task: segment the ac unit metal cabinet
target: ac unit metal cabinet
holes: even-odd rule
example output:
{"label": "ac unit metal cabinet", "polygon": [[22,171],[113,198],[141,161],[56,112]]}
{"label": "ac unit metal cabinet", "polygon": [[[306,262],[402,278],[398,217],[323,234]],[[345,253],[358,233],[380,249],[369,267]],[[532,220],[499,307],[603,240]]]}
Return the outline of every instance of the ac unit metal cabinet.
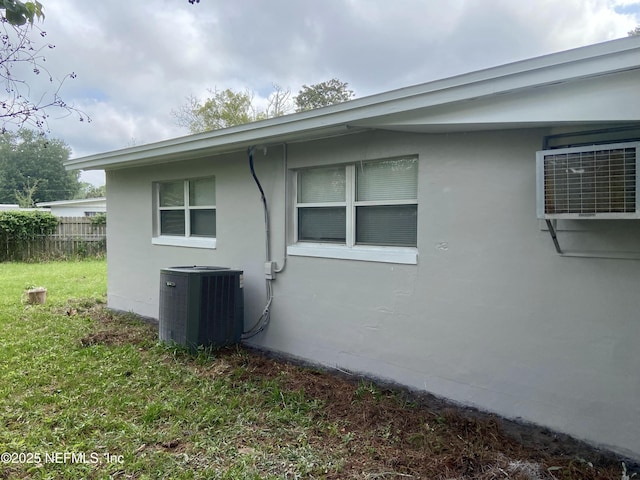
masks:
{"label": "ac unit metal cabinet", "polygon": [[223,267],[201,266],[182,266],[161,269],[159,324],[159,339],[164,342],[172,342],[195,350],[198,346],[219,347],[239,343],[242,334],[244,319],[243,286],[243,272]]}
{"label": "ac unit metal cabinet", "polygon": [[637,176],[640,171],[640,142],[624,142],[622,143],[594,145],[547,150],[537,152],[537,213],[539,218],[550,219],[640,219],[640,181]]}

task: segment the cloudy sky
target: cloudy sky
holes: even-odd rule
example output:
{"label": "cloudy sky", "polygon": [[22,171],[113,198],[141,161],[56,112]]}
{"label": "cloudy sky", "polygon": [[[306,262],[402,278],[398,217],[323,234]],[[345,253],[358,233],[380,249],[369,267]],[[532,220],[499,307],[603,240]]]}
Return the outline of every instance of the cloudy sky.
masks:
{"label": "cloudy sky", "polygon": [[[209,89],[252,90],[258,105],[271,91],[274,83],[297,93],[303,84],[309,85],[336,77],[348,83],[358,97],[537,56],[626,36],[640,21],[640,0],[209,0],[192,5],[186,0],[104,0],[97,2],[82,0],[42,0],[47,18],[39,25],[47,34],[45,40],[57,47],[46,52],[48,70],[58,79],[73,71],[78,77],[66,80],[59,95],[92,117],[92,123],[80,123],[72,117],[59,119],[51,110],[50,135],[68,142],[74,158],[188,134],[187,130],[176,125],[172,112],[185,103],[188,96],[204,97]],[[82,178],[98,185],[104,182],[102,174],[89,172]]]}

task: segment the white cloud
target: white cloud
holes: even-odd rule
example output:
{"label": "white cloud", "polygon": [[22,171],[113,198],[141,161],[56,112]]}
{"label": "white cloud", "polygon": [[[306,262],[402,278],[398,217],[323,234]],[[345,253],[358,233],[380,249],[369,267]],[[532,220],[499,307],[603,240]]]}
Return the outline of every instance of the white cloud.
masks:
{"label": "white cloud", "polygon": [[45,2],[47,40],[57,46],[47,54],[47,64],[57,79],[74,70],[78,78],[66,81],[61,92],[64,99],[89,113],[93,120],[88,126],[72,119],[51,120],[52,135],[64,139],[72,148],[76,157],[167,138],[187,133],[176,126],[170,112],[178,108],[189,94],[204,96],[209,88],[251,89],[262,104],[274,82],[296,93],[302,84],[312,84],[335,77],[347,82],[358,96],[362,96],[491,66],[625,36],[639,22],[640,4],[637,0],[531,0],[523,3],[510,0],[450,0],[446,2],[426,2],[422,0],[292,0],[204,1],[192,6],[185,0],[108,1],[60,0]]}

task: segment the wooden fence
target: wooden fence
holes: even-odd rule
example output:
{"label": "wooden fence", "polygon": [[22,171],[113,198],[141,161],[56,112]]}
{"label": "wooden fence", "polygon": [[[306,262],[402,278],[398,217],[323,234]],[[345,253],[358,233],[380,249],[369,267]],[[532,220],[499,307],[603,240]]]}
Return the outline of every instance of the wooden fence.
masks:
{"label": "wooden fence", "polygon": [[106,255],[106,224],[93,224],[90,217],[60,217],[56,231],[50,235],[40,237],[28,242],[16,243],[6,238],[0,254],[0,261],[33,261],[79,257],[97,257]]}

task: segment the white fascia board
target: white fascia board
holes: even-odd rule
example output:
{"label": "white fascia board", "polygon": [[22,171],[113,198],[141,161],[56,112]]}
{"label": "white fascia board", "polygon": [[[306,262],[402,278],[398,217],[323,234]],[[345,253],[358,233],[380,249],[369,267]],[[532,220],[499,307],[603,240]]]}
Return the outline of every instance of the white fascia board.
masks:
{"label": "white fascia board", "polygon": [[230,128],[172,139],[155,143],[68,160],[64,164],[67,170],[81,169],[85,170],[129,167],[191,159],[243,150],[253,145],[281,143],[296,140],[302,137],[315,138],[349,133],[349,126],[336,124],[326,129],[323,120],[302,124],[293,130],[290,126],[291,121],[265,125],[271,119]]}
{"label": "white fascia board", "polygon": [[349,133],[349,127],[375,128],[385,124],[385,118],[419,110],[499,94],[640,68],[640,37],[630,37],[530,59],[375,95],[316,110],[293,114],[220,130],[182,137],[155,143],[65,161],[66,169],[108,169],[152,164],[238,151],[255,144],[286,142]]}
{"label": "white fascia board", "polygon": [[106,203],[106,197],[98,197],[94,198],[88,199],[64,200],[62,201],[44,202],[40,202],[35,205],[41,207],[62,206],[68,205],[72,206],[85,205],[89,205],[102,204]]}

